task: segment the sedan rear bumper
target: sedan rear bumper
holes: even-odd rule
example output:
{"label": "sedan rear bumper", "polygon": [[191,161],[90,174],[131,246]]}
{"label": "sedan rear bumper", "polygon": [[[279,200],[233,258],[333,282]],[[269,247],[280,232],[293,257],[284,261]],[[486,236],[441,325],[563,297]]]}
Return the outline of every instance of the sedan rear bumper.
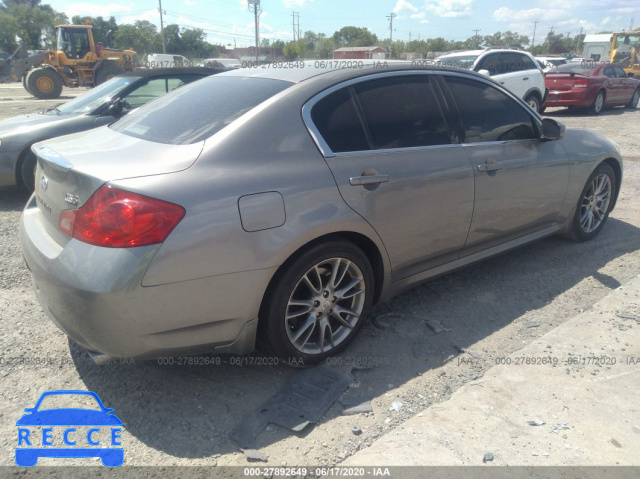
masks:
{"label": "sedan rear bumper", "polygon": [[577,91],[573,90],[569,91],[556,91],[550,90],[545,105],[547,107],[562,107],[566,106],[589,107],[593,102],[592,94],[589,94],[585,91]]}
{"label": "sedan rear bumper", "polygon": [[125,249],[96,247],[74,240],[69,241],[64,247],[52,241],[42,226],[42,215],[32,198],[21,218],[20,235],[23,254],[32,273],[34,289],[43,309],[59,328],[80,345],[104,358],[152,358],[217,351],[244,354],[254,350],[258,313],[263,292],[275,270],[271,269],[229,274],[150,287],[142,287],[142,277],[160,245]]}

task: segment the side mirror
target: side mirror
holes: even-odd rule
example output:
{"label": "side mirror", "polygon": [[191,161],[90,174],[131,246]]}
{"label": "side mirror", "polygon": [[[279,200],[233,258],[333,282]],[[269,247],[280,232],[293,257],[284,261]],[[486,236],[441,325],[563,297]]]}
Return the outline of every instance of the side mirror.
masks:
{"label": "side mirror", "polygon": [[628,72],[627,75],[627,77],[634,77],[634,72]]}
{"label": "side mirror", "polygon": [[109,114],[115,117],[118,117],[122,115],[124,106],[122,100],[118,99],[117,99],[109,106],[108,110]]}
{"label": "side mirror", "polygon": [[542,122],[542,138],[548,140],[557,140],[561,139],[564,135],[566,128],[564,124],[556,120],[549,118],[544,118]]}
{"label": "side mirror", "polygon": [[491,76],[489,70],[483,69],[482,69],[477,72],[483,75],[489,77]]}

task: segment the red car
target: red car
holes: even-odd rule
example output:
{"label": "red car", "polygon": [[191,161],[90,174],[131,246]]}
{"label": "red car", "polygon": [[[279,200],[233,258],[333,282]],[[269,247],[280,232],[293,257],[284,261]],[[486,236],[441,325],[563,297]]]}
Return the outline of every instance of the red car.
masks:
{"label": "red car", "polygon": [[545,86],[549,91],[544,107],[572,107],[587,108],[594,114],[599,114],[603,107],[624,105],[628,108],[637,108],[640,97],[640,81],[634,78],[628,77],[624,70],[617,65],[606,63],[586,62],[563,64],[547,72],[545,78]]}

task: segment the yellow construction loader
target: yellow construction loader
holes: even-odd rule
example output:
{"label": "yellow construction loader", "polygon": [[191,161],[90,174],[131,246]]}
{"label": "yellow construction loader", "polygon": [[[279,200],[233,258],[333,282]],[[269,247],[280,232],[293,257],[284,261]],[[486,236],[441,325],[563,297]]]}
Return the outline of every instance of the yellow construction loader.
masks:
{"label": "yellow construction loader", "polygon": [[135,52],[131,50],[119,50],[110,48],[111,32],[107,33],[107,48],[95,43],[91,25],[61,25],[56,27],[57,46],[55,51],[46,51],[29,56],[24,45],[17,50],[12,56],[0,63],[0,83],[17,82],[21,81],[28,92],[40,99],[54,99],[60,96],[63,87],[92,87],[100,84],[117,74],[134,69]]}
{"label": "yellow construction loader", "polygon": [[640,31],[627,31],[625,32],[617,32],[612,34],[610,56],[611,62],[619,65],[628,73],[632,72],[634,77],[640,77]]}

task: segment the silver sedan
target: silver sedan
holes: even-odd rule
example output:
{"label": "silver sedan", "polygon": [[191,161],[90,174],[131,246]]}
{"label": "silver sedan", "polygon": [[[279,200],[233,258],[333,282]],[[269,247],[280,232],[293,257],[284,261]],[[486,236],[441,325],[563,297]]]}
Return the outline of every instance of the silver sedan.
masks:
{"label": "silver sedan", "polygon": [[234,70],[190,84],[144,106],[110,126],[37,144],[32,148],[38,159],[35,192],[23,212],[20,241],[41,305],[56,324],[97,359],[116,357],[146,358],[208,352],[249,353],[258,343],[276,355],[312,364],[338,353],[354,339],[373,306],[420,282],[555,233],[583,242],[599,234],[616,202],[622,178],[622,162],[617,146],[591,130],[565,129],[561,123],[540,117],[525,104],[491,79],[468,71],[371,63],[356,69],[324,70],[309,64],[291,64],[292,68]]}

